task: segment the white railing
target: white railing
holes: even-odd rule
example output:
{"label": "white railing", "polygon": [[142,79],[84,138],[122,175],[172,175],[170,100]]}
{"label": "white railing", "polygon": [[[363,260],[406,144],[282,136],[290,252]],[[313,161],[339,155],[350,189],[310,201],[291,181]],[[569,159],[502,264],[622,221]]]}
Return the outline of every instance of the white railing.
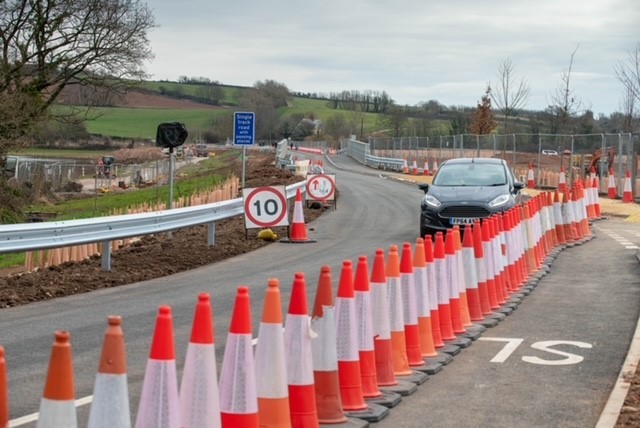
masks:
{"label": "white railing", "polygon": [[[0,254],[7,253],[40,250],[98,242],[102,244],[102,248],[111,248],[111,241],[116,240],[171,231],[204,224],[208,225],[208,244],[212,247],[215,243],[215,225],[217,221],[244,214],[244,205],[242,197],[231,200],[209,204],[147,213],[133,214],[76,220],[4,225],[0,225]],[[299,188],[304,194],[306,182],[302,181],[286,187],[286,197],[291,200]],[[111,251],[102,251],[102,268],[108,272],[111,268]]]}

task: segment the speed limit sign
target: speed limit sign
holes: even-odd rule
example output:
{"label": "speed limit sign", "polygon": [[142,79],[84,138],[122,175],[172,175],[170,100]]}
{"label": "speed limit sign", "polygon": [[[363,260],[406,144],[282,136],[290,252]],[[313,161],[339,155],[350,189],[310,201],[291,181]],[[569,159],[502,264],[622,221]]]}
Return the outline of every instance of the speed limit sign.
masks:
{"label": "speed limit sign", "polygon": [[287,203],[285,186],[267,186],[269,187],[249,188],[242,189],[244,203],[245,223],[245,228],[257,228],[283,226],[289,226],[287,211],[288,207]]}

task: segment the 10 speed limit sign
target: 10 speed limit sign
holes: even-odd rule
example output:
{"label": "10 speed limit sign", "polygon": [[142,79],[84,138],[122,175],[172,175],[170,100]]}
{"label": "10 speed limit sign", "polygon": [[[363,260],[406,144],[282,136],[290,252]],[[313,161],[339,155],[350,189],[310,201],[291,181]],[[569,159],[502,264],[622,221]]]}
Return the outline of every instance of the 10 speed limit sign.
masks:
{"label": "10 speed limit sign", "polygon": [[287,212],[288,208],[285,187],[283,186],[267,186],[269,187],[249,188],[242,189],[244,203],[245,223],[245,228],[263,228],[289,225]]}

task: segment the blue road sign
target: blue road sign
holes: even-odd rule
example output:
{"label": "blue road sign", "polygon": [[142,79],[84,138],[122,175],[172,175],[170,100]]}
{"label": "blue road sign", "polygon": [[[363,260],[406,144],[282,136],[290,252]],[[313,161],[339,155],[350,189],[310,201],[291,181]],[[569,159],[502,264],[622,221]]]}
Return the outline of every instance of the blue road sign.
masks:
{"label": "blue road sign", "polygon": [[234,133],[233,144],[243,146],[255,145],[255,112],[234,112]]}

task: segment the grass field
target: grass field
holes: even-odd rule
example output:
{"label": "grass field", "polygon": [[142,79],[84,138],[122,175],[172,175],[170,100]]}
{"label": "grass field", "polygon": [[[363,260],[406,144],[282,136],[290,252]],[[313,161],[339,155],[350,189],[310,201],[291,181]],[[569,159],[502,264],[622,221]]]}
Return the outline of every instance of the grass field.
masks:
{"label": "grass field", "polygon": [[[185,84],[174,82],[161,82],[151,81],[149,82],[143,82],[141,87],[156,92],[161,93],[161,88],[164,88],[169,91],[182,93],[189,96],[198,96],[198,91],[202,88],[207,88],[203,85],[189,84]],[[224,96],[220,104],[227,105],[237,105],[243,89],[242,88],[220,85],[224,93]]]}

